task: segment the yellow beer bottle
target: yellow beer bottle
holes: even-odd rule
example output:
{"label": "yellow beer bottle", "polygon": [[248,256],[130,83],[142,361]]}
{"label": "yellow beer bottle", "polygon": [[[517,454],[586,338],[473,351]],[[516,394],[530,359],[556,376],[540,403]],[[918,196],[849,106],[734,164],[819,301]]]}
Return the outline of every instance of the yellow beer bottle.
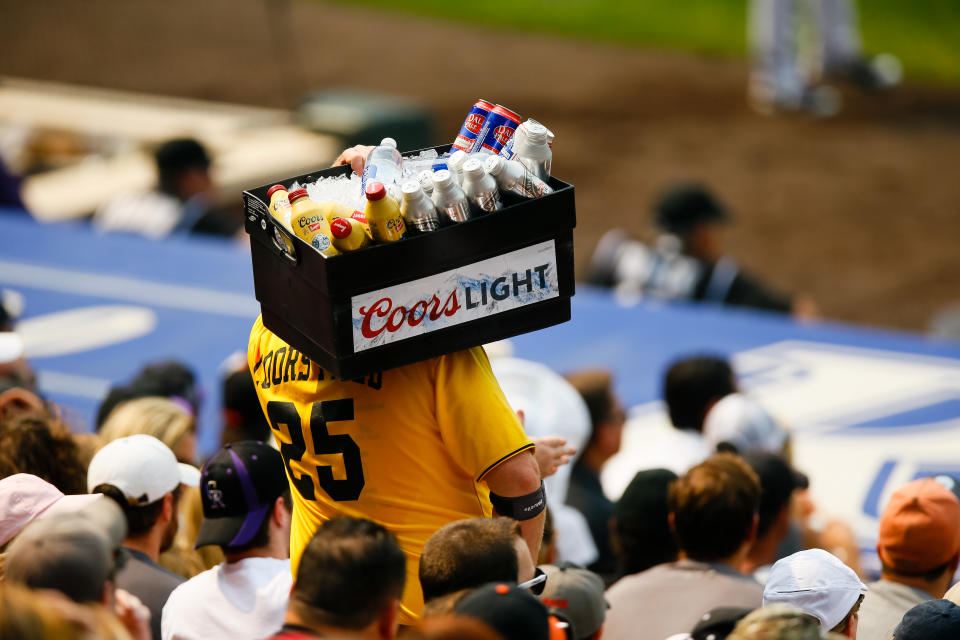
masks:
{"label": "yellow beer bottle", "polygon": [[288,194],[291,205],[291,225],[293,233],[327,257],[336,255],[340,252],[334,247],[330,226],[327,222],[320,207],[308,197],[306,189],[298,189]]}
{"label": "yellow beer bottle", "polygon": [[335,219],[331,225],[334,246],[341,252],[348,252],[357,250],[366,246],[370,240],[362,224],[357,220],[351,217],[340,217]]}
{"label": "yellow beer bottle", "polygon": [[387,193],[383,183],[374,181],[367,184],[365,193],[367,200],[365,211],[365,216],[375,242],[393,242],[399,240],[404,236],[405,228],[404,219],[400,211],[400,207],[393,198],[385,197]]}

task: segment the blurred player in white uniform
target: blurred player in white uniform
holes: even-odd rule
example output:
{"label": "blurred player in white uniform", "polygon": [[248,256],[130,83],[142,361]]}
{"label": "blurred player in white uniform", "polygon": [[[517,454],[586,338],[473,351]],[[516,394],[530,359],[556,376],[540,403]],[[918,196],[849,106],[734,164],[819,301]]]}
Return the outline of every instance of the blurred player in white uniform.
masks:
{"label": "blurred player in white uniform", "polygon": [[807,112],[822,116],[834,115],[839,111],[841,104],[839,93],[832,87],[820,83],[833,80],[852,84],[861,88],[873,90],[887,89],[899,83],[902,73],[900,61],[889,53],[867,58],[861,48],[857,10],[854,0],[751,0],[749,19],[749,36],[753,62],[749,91],[751,103],[762,112],[782,111]]}

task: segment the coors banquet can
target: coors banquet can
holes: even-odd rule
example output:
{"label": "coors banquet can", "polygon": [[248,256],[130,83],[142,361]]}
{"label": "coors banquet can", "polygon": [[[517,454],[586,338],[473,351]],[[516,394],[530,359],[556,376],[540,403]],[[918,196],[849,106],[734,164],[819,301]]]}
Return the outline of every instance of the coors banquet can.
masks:
{"label": "coors banquet can", "polygon": [[453,148],[469,152],[475,147],[478,135],[482,130],[488,116],[494,105],[480,98],[470,109],[464,122],[453,144]]}

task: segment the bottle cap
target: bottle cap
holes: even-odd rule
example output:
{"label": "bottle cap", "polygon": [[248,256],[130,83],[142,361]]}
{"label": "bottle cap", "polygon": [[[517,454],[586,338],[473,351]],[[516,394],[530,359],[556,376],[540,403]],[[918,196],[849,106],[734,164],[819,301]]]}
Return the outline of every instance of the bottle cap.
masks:
{"label": "bottle cap", "polygon": [[493,176],[499,175],[502,171],[504,166],[504,161],[502,157],[498,156],[490,156],[484,161],[483,166],[484,170],[489,174]]}
{"label": "bottle cap", "polygon": [[427,170],[423,170],[417,174],[417,179],[422,183],[427,180],[431,180],[433,171]]}
{"label": "bottle cap", "polygon": [[396,140],[390,137],[386,137],[381,140],[380,146],[388,146],[394,148],[392,149],[397,149],[397,144]]}
{"label": "bottle cap", "polygon": [[527,138],[530,144],[539,145],[547,144],[547,129],[541,123],[528,123],[526,128]]}
{"label": "bottle cap", "polygon": [[442,189],[448,188],[454,183],[452,175],[449,170],[440,170],[433,173],[432,180],[436,186]]}
{"label": "bottle cap", "polygon": [[268,199],[276,192],[281,190],[286,191],[286,187],[281,184],[277,184],[272,186],[268,189],[267,196]]}
{"label": "bottle cap", "polygon": [[308,193],[306,189],[297,189],[292,191],[288,193],[288,198],[291,204],[296,200],[302,198],[307,197]]}
{"label": "bottle cap", "polygon": [[386,194],[386,189],[382,183],[374,181],[368,184],[365,191],[366,197],[369,201],[377,201],[382,199]]}
{"label": "bottle cap", "polygon": [[342,218],[336,218],[331,222],[330,229],[335,238],[342,239],[347,238],[350,234],[352,230],[352,227],[348,221]]}
{"label": "bottle cap", "polygon": [[411,195],[415,194],[421,190],[421,185],[419,181],[415,180],[406,180],[401,185],[401,190],[403,194]]}
{"label": "bottle cap", "polygon": [[467,153],[462,150],[458,150],[449,157],[447,165],[455,170],[462,167],[463,163],[467,160],[468,156]]}
{"label": "bottle cap", "polygon": [[479,178],[483,176],[484,170],[480,160],[475,158],[471,158],[464,163],[463,168],[463,172],[473,178]]}

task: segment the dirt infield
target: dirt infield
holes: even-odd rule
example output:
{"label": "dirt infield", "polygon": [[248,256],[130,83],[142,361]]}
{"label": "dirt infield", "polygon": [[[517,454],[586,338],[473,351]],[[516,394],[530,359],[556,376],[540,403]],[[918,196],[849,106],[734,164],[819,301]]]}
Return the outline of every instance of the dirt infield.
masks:
{"label": "dirt infield", "polygon": [[[487,30],[313,2],[293,2],[288,15],[283,0],[229,0],[133,2],[102,0],[42,2],[0,1],[0,12],[16,26],[0,43],[0,74],[272,106],[289,106],[301,88],[358,87],[417,98],[432,106],[443,140],[452,139],[469,105],[479,96],[489,97],[548,124],[557,133],[553,172],[576,185],[579,220],[576,242],[580,270],[604,230],[619,225],[641,236],[649,232],[649,204],[657,192],[672,181],[694,177],[712,186],[735,214],[728,245],[743,265],[785,290],[811,292],[829,318],[922,330],[933,312],[960,297],[960,91],[908,86],[888,96],[867,97],[851,94],[844,115],[831,120],[756,116],[744,101],[746,70],[744,63]],[[295,34],[278,47],[271,38],[268,18],[278,32]]]}

